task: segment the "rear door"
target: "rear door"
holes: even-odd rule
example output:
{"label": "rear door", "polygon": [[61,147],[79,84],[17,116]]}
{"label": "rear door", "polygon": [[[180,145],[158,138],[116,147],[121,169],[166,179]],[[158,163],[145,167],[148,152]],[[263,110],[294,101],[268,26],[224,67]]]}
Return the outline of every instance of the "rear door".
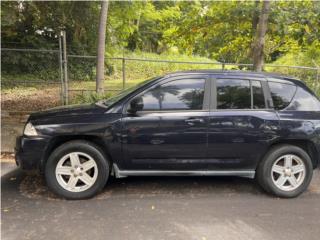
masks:
{"label": "rear door", "polygon": [[212,87],[213,91],[212,108],[210,112],[208,134],[208,156],[212,169],[237,170],[241,169],[250,170],[255,169],[257,162],[265,151],[269,143],[275,136],[278,129],[279,123],[278,117],[274,110],[270,109],[268,102],[269,94],[267,90],[266,83],[263,79],[253,79],[226,76],[214,79]]}
{"label": "rear door", "polygon": [[143,102],[143,110],[138,112],[134,115],[125,112],[123,119],[123,149],[126,169],[136,169],[141,170],[145,169],[162,170],[182,170],[198,168],[205,165],[207,145],[207,131],[209,112],[210,90],[210,82],[207,75],[191,75],[171,77],[148,89],[131,99],[128,104],[137,97],[141,97]]}

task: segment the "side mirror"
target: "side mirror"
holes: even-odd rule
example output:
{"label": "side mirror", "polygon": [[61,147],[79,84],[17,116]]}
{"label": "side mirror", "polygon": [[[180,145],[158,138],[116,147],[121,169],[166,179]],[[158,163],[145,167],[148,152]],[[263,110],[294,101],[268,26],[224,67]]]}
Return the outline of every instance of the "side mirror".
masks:
{"label": "side mirror", "polygon": [[140,97],[138,97],[131,100],[130,104],[130,108],[128,110],[129,113],[134,114],[139,111],[143,110],[144,105],[143,103],[143,99]]}

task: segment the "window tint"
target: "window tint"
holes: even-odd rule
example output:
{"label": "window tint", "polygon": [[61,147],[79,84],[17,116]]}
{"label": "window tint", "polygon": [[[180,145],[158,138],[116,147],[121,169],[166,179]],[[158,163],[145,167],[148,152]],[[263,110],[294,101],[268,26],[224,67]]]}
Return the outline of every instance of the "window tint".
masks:
{"label": "window tint", "polygon": [[283,109],[289,105],[293,97],[296,90],[296,86],[288,84],[272,82],[269,82],[269,86],[271,93],[272,98],[274,106],[275,109],[279,110]]}
{"label": "window tint", "polygon": [[320,111],[320,102],[317,98],[307,91],[305,89],[298,87],[297,91],[291,103],[287,109],[288,110],[308,111]]}
{"label": "window tint", "polygon": [[251,81],[252,86],[253,102],[253,109],[257,109],[266,108],[265,104],[265,100],[261,83],[260,81]]}
{"label": "window tint", "polygon": [[219,79],[215,82],[217,82],[217,108],[220,109],[251,109],[251,97],[250,84],[249,80],[243,80],[223,79]]}
{"label": "window tint", "polygon": [[101,103],[107,106],[110,106],[123,98],[136,90],[146,84],[152,81],[154,81],[161,78],[162,77],[156,77],[144,81],[132,87],[126,89],[111,97],[105,100],[99,101],[99,103]]}
{"label": "window tint", "polygon": [[143,106],[143,110],[181,110],[201,110],[203,106],[205,79],[184,79],[182,80],[175,80],[164,84],[149,91],[142,95]]}

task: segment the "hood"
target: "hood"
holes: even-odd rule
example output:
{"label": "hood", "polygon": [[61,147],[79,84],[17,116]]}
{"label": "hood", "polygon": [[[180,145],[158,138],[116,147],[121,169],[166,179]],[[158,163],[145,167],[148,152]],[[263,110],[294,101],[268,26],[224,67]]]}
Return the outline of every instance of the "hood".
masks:
{"label": "hood", "polygon": [[43,111],[32,113],[29,118],[29,120],[36,120],[46,118],[51,118],[67,116],[89,115],[95,114],[99,114],[103,113],[107,110],[106,109],[102,107],[95,104],[84,104],[80,105],[71,105],[59,107],[54,108]]}

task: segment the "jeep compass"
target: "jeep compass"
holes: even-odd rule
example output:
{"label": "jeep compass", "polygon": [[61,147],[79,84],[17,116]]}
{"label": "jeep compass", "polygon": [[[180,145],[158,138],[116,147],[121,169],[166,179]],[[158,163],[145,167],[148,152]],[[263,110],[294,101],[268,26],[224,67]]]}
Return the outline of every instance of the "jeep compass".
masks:
{"label": "jeep compass", "polygon": [[110,175],[118,178],[132,176],[234,176],[255,178],[265,191],[276,196],[289,198],[297,196],[306,190],[312,178],[313,170],[318,166],[320,159],[320,102],[314,93],[301,81],[288,77],[273,74],[232,71],[199,70],[173,73],[148,80],[113,97],[93,104],[62,107],[31,114],[25,126],[23,135],[17,138],[16,149],[16,162],[24,170],[36,169],[44,174],[48,187],[55,193],[67,199],[82,199],[92,197],[104,188]]}

